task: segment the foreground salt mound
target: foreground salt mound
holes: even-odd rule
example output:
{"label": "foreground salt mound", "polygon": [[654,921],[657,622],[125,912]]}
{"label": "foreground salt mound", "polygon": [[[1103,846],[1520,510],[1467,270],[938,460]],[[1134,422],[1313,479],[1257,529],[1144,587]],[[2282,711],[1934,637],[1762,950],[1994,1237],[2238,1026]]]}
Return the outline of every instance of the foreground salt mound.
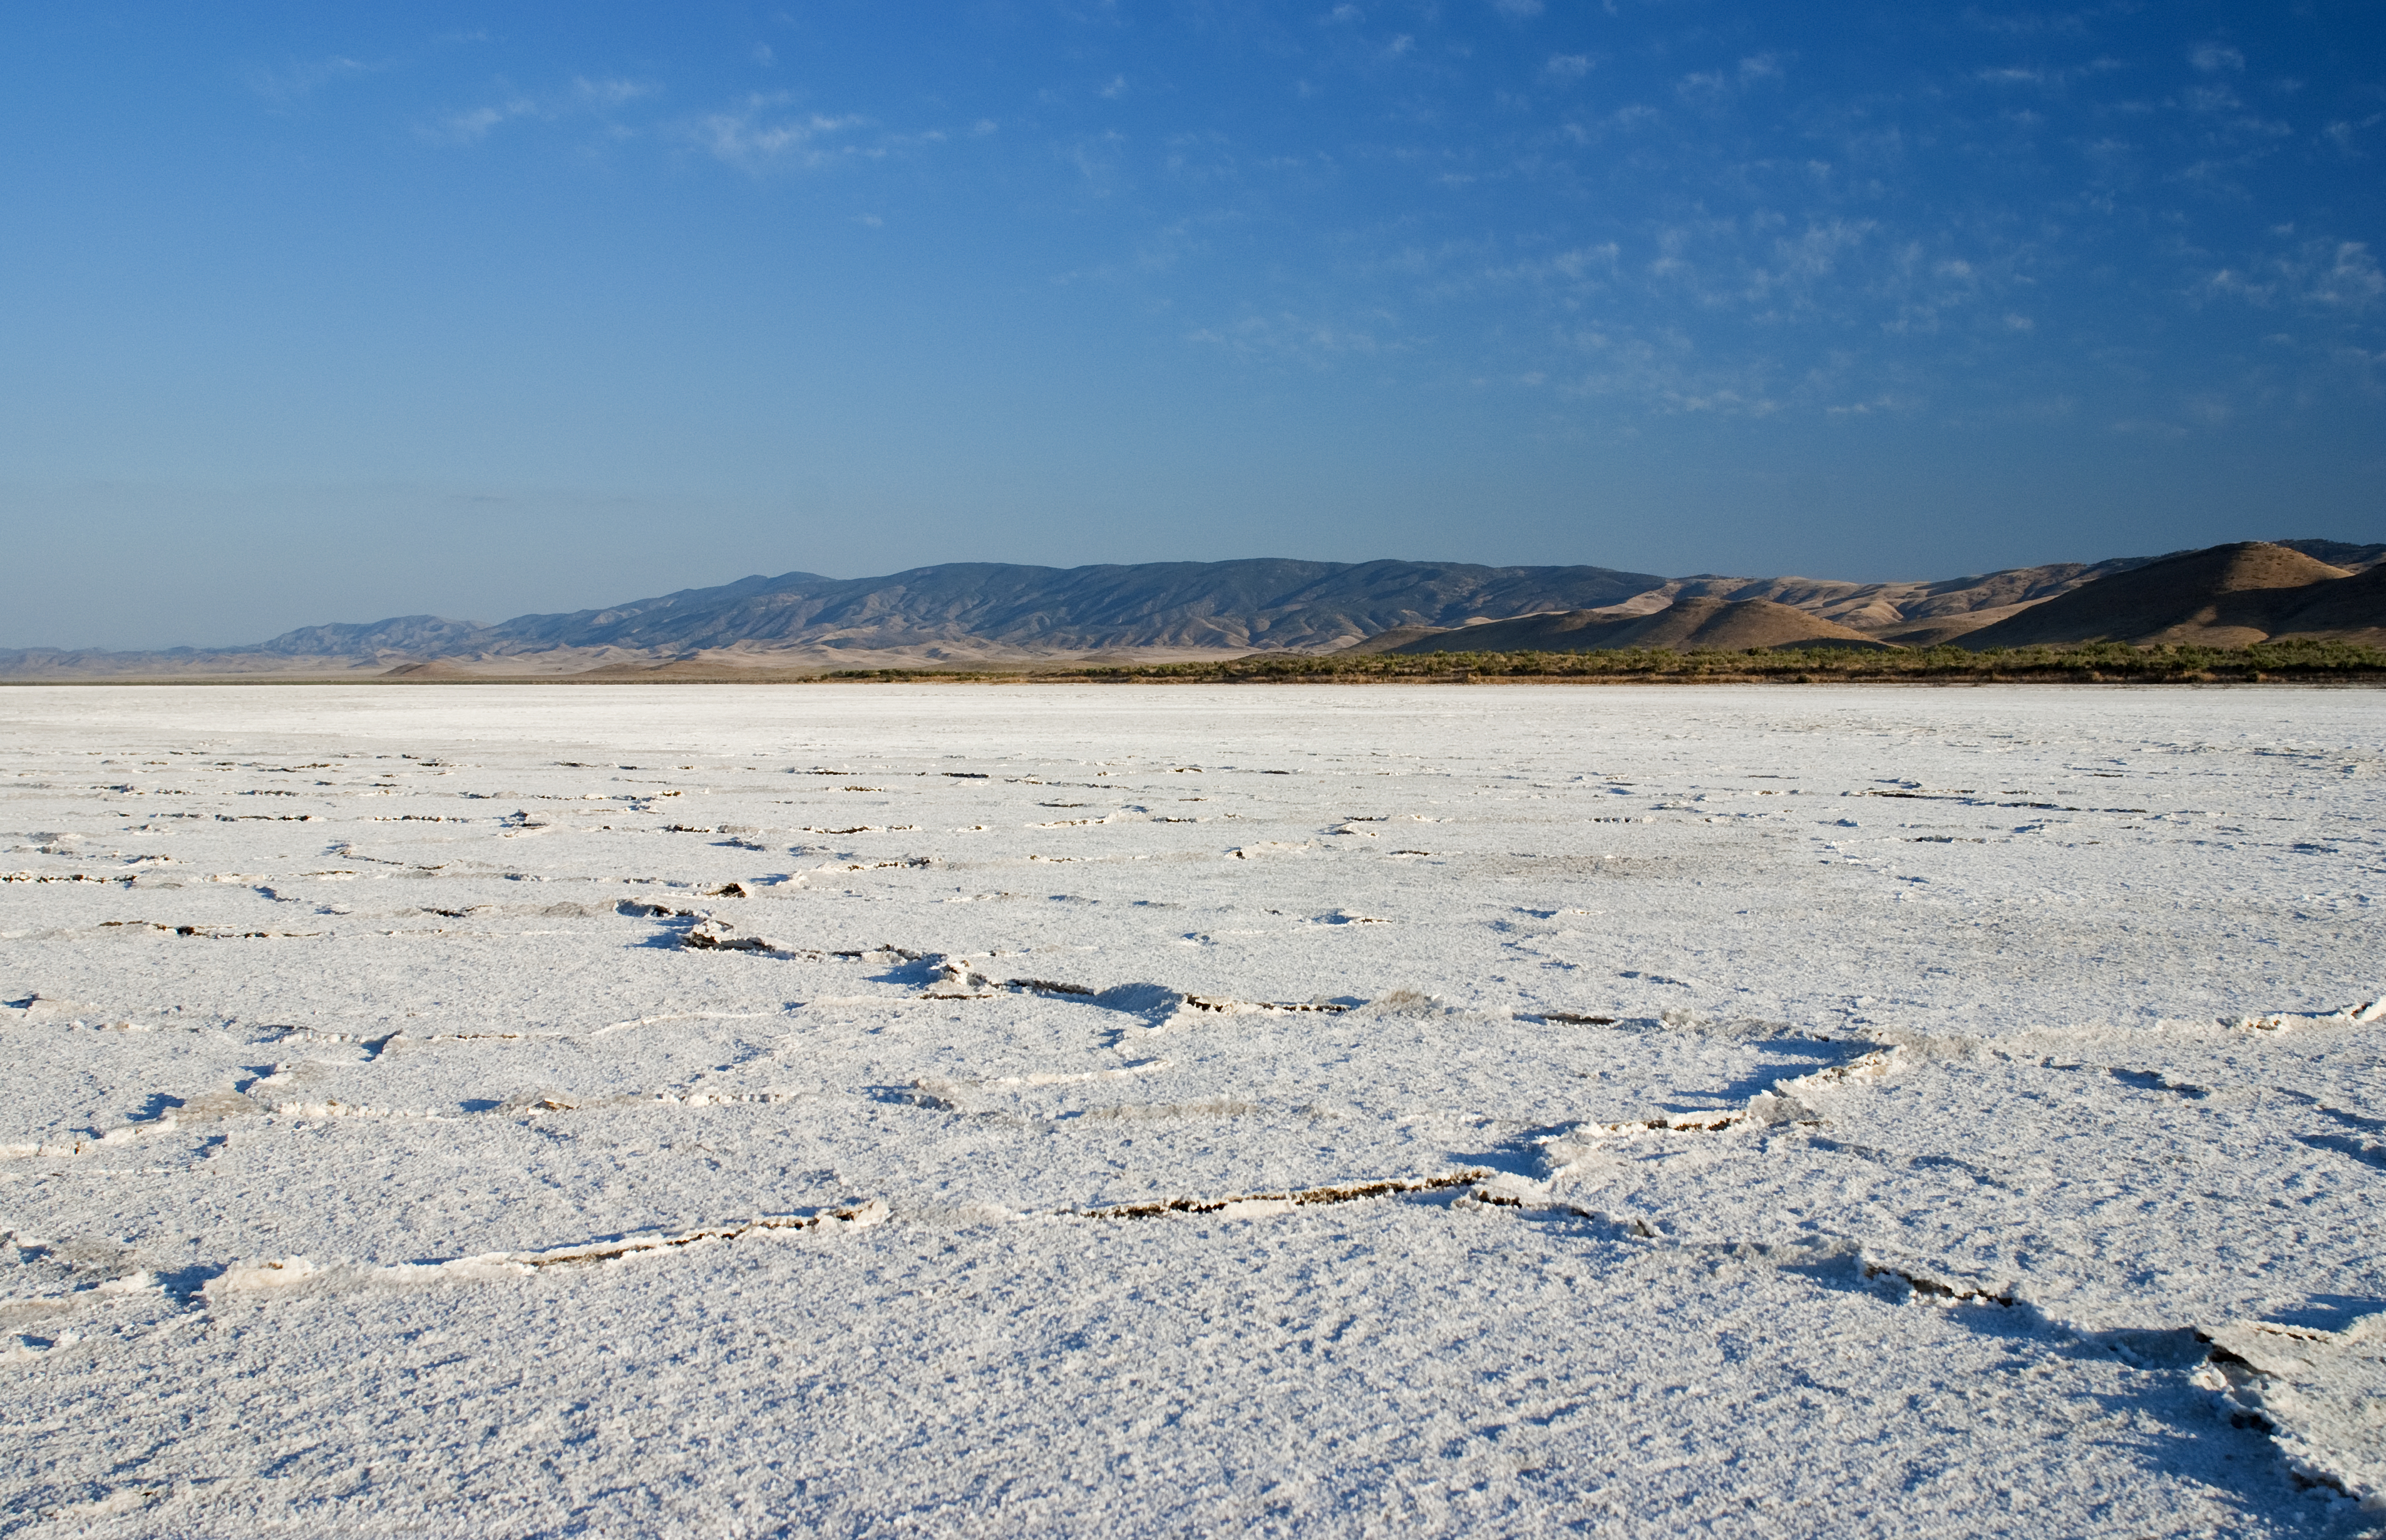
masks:
{"label": "foreground salt mound", "polygon": [[51,695],[10,704],[0,967],[0,1306],[14,1465],[0,1511],[31,1533],[554,1533],[622,1530],[1348,1531],[1866,1534],[2357,1534],[2377,1523],[2378,1201],[2386,1192],[2374,865],[2386,724],[2365,695],[1747,692],[678,691],[622,699],[478,686],[466,691]]}

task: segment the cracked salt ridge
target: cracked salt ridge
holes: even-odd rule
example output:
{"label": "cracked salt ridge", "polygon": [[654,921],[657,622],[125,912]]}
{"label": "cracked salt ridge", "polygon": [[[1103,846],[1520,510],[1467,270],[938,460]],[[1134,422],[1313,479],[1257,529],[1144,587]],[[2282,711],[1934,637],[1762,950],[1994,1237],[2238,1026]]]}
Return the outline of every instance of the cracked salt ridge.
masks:
{"label": "cracked salt ridge", "polygon": [[1585,1138],[1611,1141],[1664,1132],[1715,1132],[1742,1127],[1773,1127],[1791,1123],[1820,1124],[1824,1119],[1791,1093],[1843,1083],[1866,1084],[1885,1079],[1898,1064],[1899,1047],[1866,1054],[1850,1063],[1831,1067],[1777,1083],[1774,1087],[1752,1096],[1739,1108],[1710,1113],[1602,1123],[1578,1123],[1543,1142],[1551,1177],[1564,1173],[1576,1160],[1598,1146],[1578,1142]]}
{"label": "cracked salt ridge", "polygon": [[[838,958],[873,963],[918,962],[935,969],[936,976],[919,999],[986,998],[1001,990],[1099,1001],[1138,999],[1146,1003],[1123,1008],[1145,1012],[1177,1002],[1197,1011],[1220,1014],[1339,1014],[1363,1002],[1347,999],[1303,1002],[1249,1002],[1225,997],[1182,994],[1153,983],[1129,983],[1104,990],[1062,982],[1030,978],[994,979],[976,970],[964,959],[888,945],[872,948],[831,950],[792,947],[754,934],[741,934],[719,920],[704,916],[696,926],[679,933],[677,943],[683,949],[733,951],[813,961]],[[693,912],[622,900],[618,912],[656,917],[697,918]],[[1398,991],[1385,1000],[1395,1004],[1425,997]]]}
{"label": "cracked salt ridge", "polygon": [[[341,1264],[318,1265],[306,1256],[230,1264],[207,1284],[206,1295],[282,1288],[300,1283],[386,1282],[398,1283],[528,1275],[545,1268],[607,1262],[754,1235],[858,1230],[886,1222],[891,1213],[884,1200],[873,1198],[859,1204],[799,1214],[761,1216],[750,1221],[670,1233],[614,1236],[546,1250],[501,1252],[370,1268]],[[1432,1177],[1362,1181],[1287,1191],[1241,1194],[1212,1198],[1184,1198],[1099,1208],[1006,1214],[1012,1222],[1041,1218],[1111,1221],[1211,1215],[1233,1221],[1268,1218],[1302,1208],[1472,1187],[1475,1200],[1489,1207],[1520,1208],[1522,1200],[1479,1185],[1494,1176],[1484,1170],[1467,1170]],[[129,1294],[158,1286],[152,1273],[129,1274],[82,1292],[104,1296]],[[1604,1218],[1585,1209],[1553,1206],[1582,1217]]]}
{"label": "cracked salt ridge", "polygon": [[1300,1208],[1346,1203],[1394,1196],[1439,1191],[1481,1183],[1492,1175],[1485,1171],[1470,1170],[1430,1178],[1387,1180],[1335,1184],[1285,1192],[1263,1192],[1216,1198],[1182,1198],[1067,1211],[1076,1217],[1103,1220],[1135,1220],[1182,1214],[1213,1214],[1225,1219],[1255,1219],[1290,1212]]}
{"label": "cracked salt ridge", "polygon": [[874,1198],[860,1204],[810,1213],[760,1216],[744,1222],[703,1227],[675,1233],[615,1236],[547,1250],[500,1252],[366,1269],[341,1264],[319,1267],[305,1256],[231,1265],[207,1286],[210,1296],[312,1283],[348,1283],[369,1282],[406,1283],[528,1275],[547,1268],[588,1265],[668,1252],[714,1241],[732,1241],[749,1235],[860,1230],[883,1222],[888,1217],[885,1203]]}
{"label": "cracked salt ridge", "polygon": [[2337,1333],[2262,1321],[2245,1321],[2195,1334],[2210,1346],[2210,1356],[2193,1375],[2193,1383],[2212,1393],[2216,1406],[2240,1426],[2256,1427],[2270,1436],[2299,1480],[2356,1500],[2366,1511],[2386,1513],[2386,1404],[2381,1404],[2380,1386],[2386,1383],[2386,1313],[2369,1316]]}
{"label": "cracked salt ridge", "polygon": [[160,922],[135,920],[110,920],[100,923],[99,929],[147,929],[183,937],[199,937],[208,939],[316,939],[327,933],[322,932],[238,931],[224,928],[191,925],[171,925]]}
{"label": "cracked salt ridge", "polygon": [[2364,1005],[2344,1008],[2331,1013],[2295,1013],[2280,1012],[2238,1018],[2232,1024],[2243,1031],[2284,1032],[2313,1027],[2349,1024],[2367,1024],[2386,1020],[2386,995]]}
{"label": "cracked salt ridge", "polygon": [[[710,1242],[739,1240],[747,1236],[860,1230],[885,1222],[892,1216],[884,1199],[873,1198],[860,1204],[800,1214],[761,1216],[750,1221],[668,1233],[615,1236],[546,1250],[501,1252],[364,1269],[346,1264],[318,1265],[306,1256],[232,1264],[208,1283],[207,1295],[286,1287],[295,1283],[418,1283],[527,1275],[549,1267],[587,1265],[665,1253]],[[1491,1173],[1471,1170],[1429,1178],[1364,1181],[1291,1191],[1243,1194],[1213,1198],[1184,1198],[1102,1208],[1005,1214],[1013,1222],[1048,1218],[1111,1221],[1210,1215],[1232,1221],[1268,1218],[1300,1208],[1448,1190],[1480,1183]],[[128,1293],[156,1285],[148,1274],[138,1274],[90,1292]],[[1515,1204],[1487,1196],[1484,1200],[1502,1207]],[[982,1220],[989,1212],[982,1208],[972,1211]]]}

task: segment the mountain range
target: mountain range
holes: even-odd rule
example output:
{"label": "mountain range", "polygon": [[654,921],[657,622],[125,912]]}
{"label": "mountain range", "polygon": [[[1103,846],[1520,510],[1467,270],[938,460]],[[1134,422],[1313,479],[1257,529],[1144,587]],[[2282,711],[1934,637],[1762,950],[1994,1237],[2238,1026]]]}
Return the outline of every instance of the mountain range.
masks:
{"label": "mountain range", "polygon": [[2255,640],[2269,634],[2386,634],[2386,545],[2301,539],[2087,564],[2053,564],[1931,582],[1854,582],[1794,577],[1666,576],[1594,567],[1501,567],[1384,560],[1350,564],[1274,559],[1056,568],[957,562],[859,580],[793,571],[570,613],[524,615],[492,625],[426,616],[307,627],[247,646],[143,652],[0,649],[0,679],[297,675],[313,677],[647,674],[1066,659],[1205,657],[1259,650],[1312,652],[1612,646],[1990,645],[2102,638]]}

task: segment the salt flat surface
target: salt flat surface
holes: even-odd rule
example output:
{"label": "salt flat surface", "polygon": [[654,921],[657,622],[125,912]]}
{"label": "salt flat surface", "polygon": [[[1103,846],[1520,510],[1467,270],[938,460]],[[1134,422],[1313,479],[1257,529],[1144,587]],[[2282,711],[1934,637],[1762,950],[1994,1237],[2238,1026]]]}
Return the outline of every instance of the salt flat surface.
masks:
{"label": "salt flat surface", "polygon": [[2385,694],[2307,691],[1369,688],[314,687],[8,690],[0,703],[0,1534],[2354,1534],[2386,1522]]}

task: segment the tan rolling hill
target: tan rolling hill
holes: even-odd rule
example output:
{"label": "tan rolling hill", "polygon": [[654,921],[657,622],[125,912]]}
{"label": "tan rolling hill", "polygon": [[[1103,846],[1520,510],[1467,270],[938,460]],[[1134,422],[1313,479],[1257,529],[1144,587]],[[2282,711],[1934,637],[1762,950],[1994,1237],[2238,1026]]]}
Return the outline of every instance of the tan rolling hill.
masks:
{"label": "tan rolling hill", "polygon": [[1441,652],[1564,651],[1590,650],[1603,645],[1601,638],[1632,620],[1599,609],[1537,613],[1450,629],[1408,627],[1342,648],[1339,655],[1383,654],[1425,655]]}
{"label": "tan rolling hill", "polygon": [[478,677],[473,670],[446,659],[433,659],[397,665],[383,671],[379,677],[389,679],[404,679],[425,682],[446,681],[467,681]]}
{"label": "tan rolling hill", "polygon": [[1626,625],[1602,645],[1614,647],[1654,647],[1679,650],[1743,650],[1801,646],[1880,648],[1888,645],[1859,631],[1800,608],[1761,598],[1730,601],[1710,598],[1687,599]]}
{"label": "tan rolling hill", "polygon": [[1735,651],[1793,646],[1877,648],[1887,645],[1863,633],[1794,607],[1762,599],[1729,601],[1710,597],[1685,598],[1652,613],[1639,615],[1605,610],[1581,610],[1531,615],[1423,634],[1385,648],[1363,644],[1347,650],[1417,655],[1449,651],[1587,651],[1642,647],[1682,651],[1713,650]]}
{"label": "tan rolling hill", "polygon": [[1923,648],[1947,644],[2020,613],[2041,601],[2035,601],[1991,607],[1920,620],[1897,623],[1866,632],[1877,639],[1905,647]]}
{"label": "tan rolling hill", "polygon": [[[1412,625],[1393,628],[1337,650],[1337,655],[1369,655],[1394,652],[1412,643],[1429,637],[1452,634],[1451,629]],[[1479,630],[1483,628],[1472,627],[1463,629]],[[1538,616],[1526,619],[1543,619]]]}
{"label": "tan rolling hill", "polygon": [[1792,576],[1761,579],[1703,575],[1676,580],[1611,608],[1650,611],[1684,599],[1767,600],[1808,612],[1879,639],[1905,645],[1929,645],[1990,623],[2025,607],[2068,592],[2105,575],[2143,564],[2143,558],[2119,558],[2093,565],[2064,563],[1928,582],[1908,581],[1862,583]]}
{"label": "tan rolling hill", "polygon": [[1605,637],[1636,622],[1634,619],[1595,609],[1536,613],[1421,634],[1391,647],[1373,650],[1407,654],[1425,654],[1446,651],[1583,651],[1606,645]]}
{"label": "tan rolling hill", "polygon": [[1953,640],[1969,649],[2107,641],[2244,645],[2278,634],[2288,616],[2330,597],[2322,589],[2350,581],[2352,574],[2297,551],[2266,542],[2245,542],[2190,552],[2109,575]]}

